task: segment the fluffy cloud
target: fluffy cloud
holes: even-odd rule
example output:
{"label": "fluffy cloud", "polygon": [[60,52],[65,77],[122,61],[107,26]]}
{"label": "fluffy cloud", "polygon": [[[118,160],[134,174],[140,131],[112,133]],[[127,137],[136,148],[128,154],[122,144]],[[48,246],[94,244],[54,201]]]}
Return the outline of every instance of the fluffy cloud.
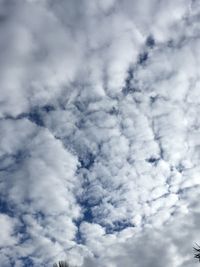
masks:
{"label": "fluffy cloud", "polygon": [[2,231],[0,247],[4,247],[10,246],[16,243],[17,240],[14,237],[14,230],[15,224],[13,220],[7,215],[3,214],[0,214],[0,219],[1,231]]}
{"label": "fluffy cloud", "polygon": [[192,265],[191,248],[198,236],[199,210],[197,200],[199,196],[199,164],[200,160],[199,147],[199,70],[199,25],[198,18],[200,10],[198,1],[128,1],[107,0],[101,1],[21,0],[16,3],[12,1],[0,1],[0,31],[4,37],[0,42],[1,49],[0,78],[1,82],[0,143],[0,174],[1,208],[0,223],[3,230],[0,262],[2,266],[47,266],[60,259],[66,259],[73,264],[89,266],[161,266],[188,267]]}

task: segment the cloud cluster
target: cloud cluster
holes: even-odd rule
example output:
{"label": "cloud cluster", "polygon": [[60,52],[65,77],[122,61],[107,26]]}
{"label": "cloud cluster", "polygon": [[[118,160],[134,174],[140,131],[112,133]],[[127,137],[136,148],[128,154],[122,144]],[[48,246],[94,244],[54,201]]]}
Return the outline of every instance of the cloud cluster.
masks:
{"label": "cloud cluster", "polygon": [[3,234],[0,243],[0,266],[47,266],[60,259],[66,259],[73,264],[86,267],[95,266],[117,267],[123,265],[141,267],[159,266],[188,267],[193,265],[190,254],[193,243],[198,240],[199,207],[197,201],[200,193],[199,170],[200,157],[199,148],[199,60],[199,19],[200,6],[197,1],[156,1],[136,1],[98,0],[92,1],[36,0],[2,1],[0,3],[0,31],[4,37],[0,42],[1,49],[0,78],[1,84],[0,107],[0,224]]}

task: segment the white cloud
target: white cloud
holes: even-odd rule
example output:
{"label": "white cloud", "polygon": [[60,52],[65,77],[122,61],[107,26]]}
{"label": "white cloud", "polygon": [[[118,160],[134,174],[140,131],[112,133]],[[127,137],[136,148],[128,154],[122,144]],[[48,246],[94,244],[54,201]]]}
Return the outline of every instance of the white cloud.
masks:
{"label": "white cloud", "polygon": [[1,107],[0,119],[0,171],[1,211],[0,222],[4,231],[0,261],[1,266],[9,266],[14,260],[17,266],[23,266],[27,260],[32,261],[33,266],[48,265],[55,261],[66,258],[72,263],[80,265],[85,261],[84,266],[143,266],[159,266],[188,267],[193,265],[190,248],[198,238],[199,209],[197,200],[199,196],[199,164],[200,160],[199,147],[199,46],[199,7],[197,1],[128,1],[106,0],[86,1],[61,0],[29,1],[22,0],[17,3],[10,1],[0,1],[0,30],[3,38],[0,42],[2,48],[0,68],[1,93],[0,98]]}
{"label": "white cloud", "polygon": [[0,220],[1,236],[0,247],[6,247],[11,246],[17,243],[17,241],[14,235],[15,229],[14,230],[15,224],[15,220],[14,220],[5,214],[0,214]]}

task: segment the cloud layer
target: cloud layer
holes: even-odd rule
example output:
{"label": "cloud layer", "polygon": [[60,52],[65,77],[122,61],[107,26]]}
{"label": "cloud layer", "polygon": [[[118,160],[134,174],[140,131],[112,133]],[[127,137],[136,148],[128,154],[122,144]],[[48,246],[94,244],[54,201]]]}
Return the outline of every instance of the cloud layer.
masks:
{"label": "cloud layer", "polygon": [[48,266],[61,259],[67,259],[70,263],[86,267],[94,266],[117,267],[122,265],[140,267],[189,267],[195,264],[192,258],[192,247],[200,238],[198,227],[200,218],[198,200],[200,193],[199,166],[200,160],[199,139],[200,135],[199,104],[199,25],[200,6],[198,1],[175,0],[159,1],[137,1],[97,0],[93,1],[35,0],[6,1],[0,0],[0,30],[3,37],[0,42],[1,51],[0,72],[1,87],[0,104],[0,190],[1,194],[0,211],[0,228],[2,232],[0,242],[0,265],[5,267]]}

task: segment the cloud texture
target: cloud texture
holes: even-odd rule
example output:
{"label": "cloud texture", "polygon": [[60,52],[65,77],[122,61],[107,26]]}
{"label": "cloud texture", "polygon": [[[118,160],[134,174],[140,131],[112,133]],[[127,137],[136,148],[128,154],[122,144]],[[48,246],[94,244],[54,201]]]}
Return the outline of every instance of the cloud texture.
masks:
{"label": "cloud texture", "polygon": [[3,37],[0,41],[0,79],[1,83],[0,108],[0,225],[1,232],[0,245],[0,265],[4,267],[48,266],[61,259],[66,259],[73,265],[88,267],[94,266],[109,267],[189,267],[195,264],[192,258],[192,245],[200,240],[199,228],[200,214],[198,199],[200,195],[200,132],[199,49],[200,45],[199,30],[200,5],[198,1],[174,0],[133,1],[103,0],[30,0],[8,1],[0,0],[0,30]]}

